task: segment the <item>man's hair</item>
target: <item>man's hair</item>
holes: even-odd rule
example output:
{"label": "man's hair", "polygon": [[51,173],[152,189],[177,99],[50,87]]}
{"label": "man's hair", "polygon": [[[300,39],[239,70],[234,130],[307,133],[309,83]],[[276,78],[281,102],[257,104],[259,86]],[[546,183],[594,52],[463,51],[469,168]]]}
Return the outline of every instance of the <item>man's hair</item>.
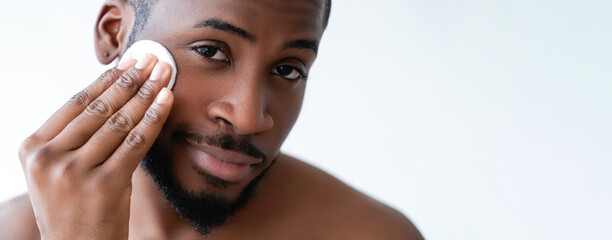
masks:
{"label": "man's hair", "polygon": [[[128,47],[132,45],[136,40],[137,34],[143,29],[146,24],[150,14],[152,8],[157,2],[157,0],[124,0],[134,8],[135,16],[135,20],[133,28],[131,33],[129,37]],[[331,9],[331,0],[325,0],[325,5],[323,23],[323,28],[325,29],[328,23]]]}

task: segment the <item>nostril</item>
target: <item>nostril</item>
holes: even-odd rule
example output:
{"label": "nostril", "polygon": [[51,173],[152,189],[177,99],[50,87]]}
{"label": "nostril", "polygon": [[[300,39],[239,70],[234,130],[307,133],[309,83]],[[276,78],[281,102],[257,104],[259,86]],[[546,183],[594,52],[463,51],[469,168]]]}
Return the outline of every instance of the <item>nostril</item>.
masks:
{"label": "nostril", "polygon": [[226,119],[221,117],[217,117],[217,121],[225,125],[232,126],[234,125],[231,122]]}

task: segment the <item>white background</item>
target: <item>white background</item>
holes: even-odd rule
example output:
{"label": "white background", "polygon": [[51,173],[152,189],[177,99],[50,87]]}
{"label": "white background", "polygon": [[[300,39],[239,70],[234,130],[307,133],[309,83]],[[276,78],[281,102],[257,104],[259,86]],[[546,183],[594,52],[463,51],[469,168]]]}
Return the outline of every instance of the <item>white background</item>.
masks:
{"label": "white background", "polygon": [[[612,1],[518,0],[395,0],[379,1],[335,0],[330,24],[322,43],[319,57],[311,74],[304,107],[298,122],[283,149],[324,169],[353,186],[396,208],[412,219],[427,239],[612,239],[612,28]],[[97,64],[93,49],[93,26],[101,1],[66,0],[62,1],[3,1],[0,5],[0,63],[2,87],[0,91],[0,202],[25,191],[25,185],[16,152],[20,141],[32,132],[67,99],[94,79],[107,67]]]}

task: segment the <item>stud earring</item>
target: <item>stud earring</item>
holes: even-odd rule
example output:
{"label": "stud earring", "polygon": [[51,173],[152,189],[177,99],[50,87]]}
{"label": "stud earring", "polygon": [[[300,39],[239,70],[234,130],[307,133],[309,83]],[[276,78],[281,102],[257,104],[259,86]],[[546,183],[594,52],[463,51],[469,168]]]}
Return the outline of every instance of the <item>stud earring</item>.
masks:
{"label": "stud earring", "polygon": [[105,58],[108,58],[109,57],[109,53],[107,52],[105,52],[104,55]]}

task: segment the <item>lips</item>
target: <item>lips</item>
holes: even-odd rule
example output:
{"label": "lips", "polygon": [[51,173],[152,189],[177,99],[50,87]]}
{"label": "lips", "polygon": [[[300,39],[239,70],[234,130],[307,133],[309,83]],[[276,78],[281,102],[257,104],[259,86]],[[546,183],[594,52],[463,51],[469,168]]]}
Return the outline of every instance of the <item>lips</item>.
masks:
{"label": "lips", "polygon": [[263,160],[255,158],[239,153],[225,150],[205,144],[201,144],[191,139],[185,139],[185,150],[186,155],[195,167],[197,171],[201,171],[229,182],[239,182],[245,179],[252,173],[254,166],[263,162]]}

